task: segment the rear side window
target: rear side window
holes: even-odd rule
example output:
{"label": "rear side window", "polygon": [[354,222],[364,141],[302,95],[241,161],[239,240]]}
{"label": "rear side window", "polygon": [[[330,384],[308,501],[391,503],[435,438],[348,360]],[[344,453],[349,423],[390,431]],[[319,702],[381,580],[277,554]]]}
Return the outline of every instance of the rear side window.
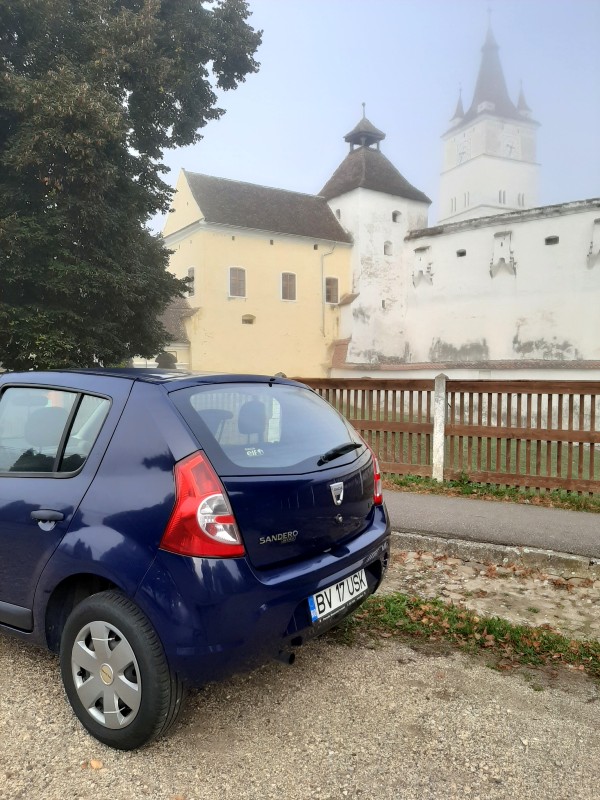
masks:
{"label": "rear side window", "polygon": [[328,465],[343,464],[353,460],[364,450],[364,444],[342,416],[312,391],[295,386],[276,384],[233,384],[222,386],[199,386],[172,392],[170,396],[219,472],[224,475],[242,474],[246,471],[259,472],[264,470],[289,472],[315,470],[320,457],[331,449],[355,442],[360,446]]}
{"label": "rear side window", "polygon": [[75,472],[83,465],[98,434],[111,403],[106,399],[72,392],[46,388],[10,387],[4,391],[0,399],[0,472],[37,474]]}

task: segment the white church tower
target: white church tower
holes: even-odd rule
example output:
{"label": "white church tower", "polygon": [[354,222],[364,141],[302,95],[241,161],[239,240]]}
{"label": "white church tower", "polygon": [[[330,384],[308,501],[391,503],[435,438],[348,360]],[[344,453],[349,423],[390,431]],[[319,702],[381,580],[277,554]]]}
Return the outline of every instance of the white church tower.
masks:
{"label": "white church tower", "polygon": [[539,124],[531,119],[531,112],[526,103],[522,88],[516,106],[511,100],[508,93],[495,39],[490,26],[482,49],[482,57],[472,103],[465,114],[460,95],[450,128],[443,136],[444,150],[440,189],[439,222],[451,222],[530,208],[537,206],[538,165],[536,161],[536,135]]}

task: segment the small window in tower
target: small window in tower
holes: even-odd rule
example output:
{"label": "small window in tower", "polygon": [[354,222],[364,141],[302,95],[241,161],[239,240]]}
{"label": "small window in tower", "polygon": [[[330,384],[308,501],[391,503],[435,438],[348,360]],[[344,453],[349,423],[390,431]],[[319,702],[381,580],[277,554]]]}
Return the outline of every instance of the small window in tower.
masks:
{"label": "small window in tower", "polygon": [[402,218],[401,212],[396,210],[392,214],[392,221],[395,223],[399,223],[401,220],[401,216]]}
{"label": "small window in tower", "polygon": [[456,251],[456,256],[459,257],[465,257],[467,252],[466,249],[460,249]]}
{"label": "small window in tower", "polygon": [[391,242],[387,240],[384,244],[384,255],[389,256],[393,255],[393,247]]}
{"label": "small window in tower", "polygon": [[294,273],[284,272],[281,279],[281,296],[282,300],[295,301],[296,299],[296,276]]}
{"label": "small window in tower", "polygon": [[253,325],[255,321],[256,317],[254,315],[248,314],[242,316],[242,324],[247,325]]}
{"label": "small window in tower", "polygon": [[341,218],[341,209],[337,208],[339,209],[336,209],[335,214],[338,220],[342,219]]}
{"label": "small window in tower", "polygon": [[545,238],[545,245],[557,245],[559,242],[559,237],[557,236],[550,236]]}
{"label": "small window in tower", "polygon": [[274,244],[274,240],[271,239],[270,241],[270,245],[273,245]]}
{"label": "small window in tower", "polygon": [[314,244],[313,247],[314,250],[318,250],[318,244]]}
{"label": "small window in tower", "polygon": [[339,300],[338,282],[338,278],[334,277],[326,277],[325,284],[325,302],[331,304],[337,304]]}
{"label": "small window in tower", "polygon": [[190,267],[187,271],[187,276],[189,280],[187,287],[187,292],[189,297],[194,296],[195,292],[195,267]]}

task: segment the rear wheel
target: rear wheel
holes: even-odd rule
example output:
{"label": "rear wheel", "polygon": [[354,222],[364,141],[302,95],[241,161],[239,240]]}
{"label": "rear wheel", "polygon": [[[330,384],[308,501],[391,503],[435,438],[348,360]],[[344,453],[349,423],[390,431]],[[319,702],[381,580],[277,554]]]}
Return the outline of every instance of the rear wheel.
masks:
{"label": "rear wheel", "polygon": [[160,641],[150,622],[138,607],[120,592],[110,590],[93,595],[76,606],[66,622],[61,639],[60,658],[61,672],[66,693],[73,710],[83,725],[95,738],[109,746],[124,750],[135,749],[165,732],[173,723],[181,710],[184,692],[182,684],[170,670]]}

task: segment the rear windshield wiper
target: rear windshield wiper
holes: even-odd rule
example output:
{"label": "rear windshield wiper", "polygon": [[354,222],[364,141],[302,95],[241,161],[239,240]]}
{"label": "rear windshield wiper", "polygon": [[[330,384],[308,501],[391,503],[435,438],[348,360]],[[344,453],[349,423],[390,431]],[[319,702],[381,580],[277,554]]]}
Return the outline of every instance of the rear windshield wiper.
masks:
{"label": "rear windshield wiper", "polygon": [[357,449],[362,447],[362,443],[352,442],[348,442],[335,447],[329,450],[319,458],[316,465],[320,466]]}

